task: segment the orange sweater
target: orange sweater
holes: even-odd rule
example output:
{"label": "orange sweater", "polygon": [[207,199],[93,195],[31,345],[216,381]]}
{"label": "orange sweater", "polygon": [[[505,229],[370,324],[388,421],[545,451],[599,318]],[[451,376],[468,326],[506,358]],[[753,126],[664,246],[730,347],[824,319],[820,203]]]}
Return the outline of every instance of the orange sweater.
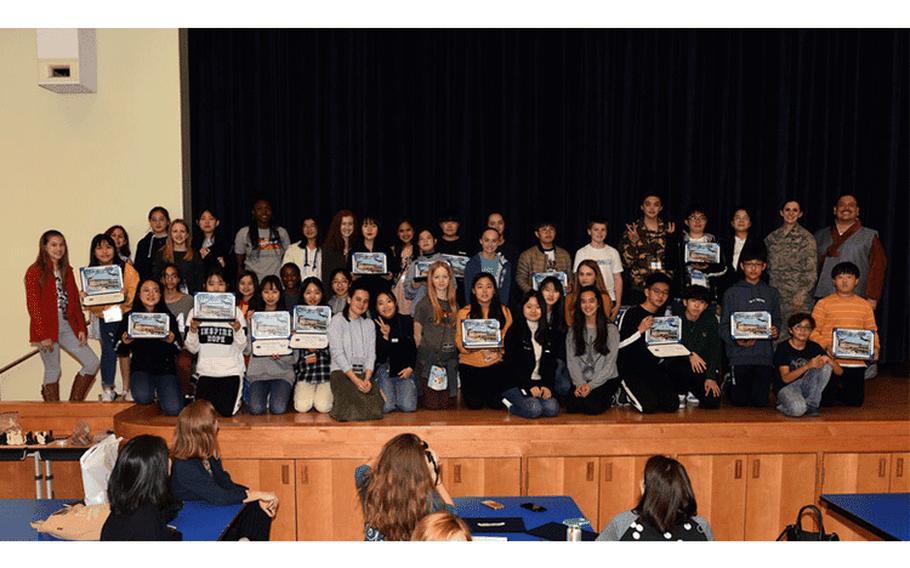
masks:
{"label": "orange sweater", "polygon": [[[459,310],[456,315],[455,320],[459,325],[455,332],[455,339],[456,345],[459,351],[459,363],[475,367],[488,367],[503,360],[504,348],[486,349],[466,349],[463,344],[460,322],[469,318],[470,304]],[[504,345],[507,332],[512,323],[512,318],[510,312],[507,307],[503,306],[503,310],[505,319],[505,324],[501,329],[501,336]],[[491,351],[496,356],[486,360]]]}
{"label": "orange sweater", "polygon": [[[816,322],[816,326],[809,338],[826,349],[831,346],[833,339],[833,329],[838,328],[875,330],[874,343],[877,354],[880,348],[880,340],[872,308],[867,299],[854,295],[848,299],[842,298],[835,293],[819,300],[813,310],[812,315]],[[858,360],[840,360],[836,360],[840,365],[857,366]]]}

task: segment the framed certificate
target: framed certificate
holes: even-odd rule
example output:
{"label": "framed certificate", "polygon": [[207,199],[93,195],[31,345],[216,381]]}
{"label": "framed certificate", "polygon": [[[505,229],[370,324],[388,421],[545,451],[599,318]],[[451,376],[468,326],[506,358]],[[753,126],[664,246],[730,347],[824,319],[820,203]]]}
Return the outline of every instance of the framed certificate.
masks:
{"label": "framed certificate", "polygon": [[289,311],[256,311],[251,318],[251,337],[255,340],[288,339],[291,335],[291,315]]}
{"label": "framed certificate", "polygon": [[327,335],[327,328],[332,315],[330,306],[319,306],[295,305],[293,313],[293,334],[290,341],[291,347],[301,349],[307,348],[314,349],[320,349],[328,346]]}
{"label": "framed certificate", "polygon": [[387,273],[387,259],[385,253],[379,252],[354,252],[352,258],[352,274],[357,275],[381,275]]}
{"label": "framed certificate", "polygon": [[430,266],[435,262],[432,261],[416,261],[415,281],[425,281],[428,276]]}
{"label": "framed certificate", "polygon": [[453,273],[456,278],[464,278],[464,272],[467,262],[470,260],[468,256],[444,254],[442,255],[452,268]]}
{"label": "framed certificate", "polygon": [[502,346],[500,325],[498,320],[494,319],[466,319],[461,322],[462,341],[465,348],[470,349],[493,348]]}
{"label": "framed certificate", "polygon": [[115,265],[84,267],[80,269],[83,290],[86,294],[82,304],[88,306],[120,303],[124,301],[122,271],[120,265]]}
{"label": "framed certificate", "polygon": [[131,312],[128,318],[127,333],[129,338],[142,339],[167,338],[169,334],[169,318],[168,314],[161,313]]}
{"label": "framed certificate", "polygon": [[832,350],[836,358],[841,359],[860,359],[869,360],[874,358],[874,341],[875,331],[871,330],[855,329],[835,328],[833,331],[832,346]]}
{"label": "framed certificate", "polygon": [[669,316],[667,317],[654,317],[652,325],[645,333],[645,340],[648,345],[656,345],[676,343],[681,342],[682,324],[680,316]]}
{"label": "framed certificate", "polygon": [[769,312],[762,311],[760,312],[734,312],[731,316],[731,334],[734,339],[766,339],[771,337],[771,317]]}
{"label": "framed certificate", "polygon": [[230,321],[235,319],[235,297],[233,293],[223,293],[199,292],[194,295],[194,303],[193,314],[194,318],[201,320],[215,320],[222,321],[226,320]]}
{"label": "framed certificate", "polygon": [[720,245],[716,243],[687,242],[685,248],[685,262],[715,264],[720,263]]}
{"label": "framed certificate", "polygon": [[564,271],[549,271],[545,272],[532,274],[532,287],[534,290],[538,290],[542,281],[551,276],[558,278],[563,286],[563,293],[565,294],[568,287],[568,274]]}

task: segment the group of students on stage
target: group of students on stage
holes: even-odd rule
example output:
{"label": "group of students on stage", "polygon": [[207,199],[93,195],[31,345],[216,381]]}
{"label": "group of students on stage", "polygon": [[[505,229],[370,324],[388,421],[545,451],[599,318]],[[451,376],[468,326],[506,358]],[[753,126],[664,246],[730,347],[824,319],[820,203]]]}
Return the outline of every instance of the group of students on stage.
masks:
{"label": "group of students on stage", "polygon": [[[625,227],[618,250],[606,244],[607,219],[594,216],[586,226],[591,242],[572,255],[556,245],[556,224],[541,220],[535,227],[536,244],[520,253],[504,236],[504,216],[492,212],[476,246],[458,234],[458,215],[442,214],[437,231],[402,220],[395,227],[395,245],[389,246],[381,239],[379,219],[342,210],[334,216],[323,240],[315,217],[302,219],[303,240],[291,245],[286,229],[273,225],[271,203],[261,198],[252,205],[250,225],[239,229],[233,243],[221,238],[216,212],[204,208],[195,219],[196,229],[157,206],[149,212],[150,232],[139,242],[132,260],[127,232],[117,225],[91,239],[89,266],[119,265],[123,276],[123,300],[119,304],[85,306],[91,317],[88,326],[63,235],[56,230],[42,234],[38,257],[25,276],[32,339],[46,364],[41,396],[48,401],[59,400],[59,347],[63,347],[82,363],[69,400],[84,400],[100,368],[104,400],[116,399],[114,380],[119,359],[125,397],[143,405],[158,401],[165,415],[178,416],[188,396],[209,401],[222,417],[235,414],[244,400],[250,414],[297,412],[315,409],[340,421],[378,419],[388,412],[451,408],[460,387],[463,404],[470,409],[499,408],[527,418],[556,416],[560,412],[598,414],[613,405],[631,406],[641,412],[673,412],[689,403],[717,409],[723,392],[734,406],[766,406],[773,387],[780,411],[789,416],[813,415],[836,399],[855,407],[863,404],[865,362],[835,358],[831,349],[833,328],[877,330],[871,303],[853,293],[861,274],[855,264],[843,261],[818,278],[835,289],[811,308],[817,263],[815,239],[799,225],[800,203],[790,200],[781,209],[786,247],[772,233],[763,243],[749,236],[749,211],[737,208],[730,222],[736,236],[711,261],[687,260],[686,243],[713,243],[703,206],[688,207],[683,231],[660,218],[660,197],[648,193],[641,202],[643,217]],[[325,348],[294,349],[289,355],[252,354],[249,321],[255,312],[290,310],[296,305],[332,307]],[[653,354],[646,339],[656,317],[673,314],[681,318],[681,342],[691,354],[665,358]],[[235,292],[236,310],[232,321],[201,320],[192,313],[195,292]],[[166,338],[138,339],[126,332],[129,312],[166,313],[170,324]],[[735,312],[767,312],[772,333],[766,339],[734,339],[730,327]],[[495,345],[465,345],[464,320],[496,320],[500,339]],[[356,253],[384,253],[384,271],[363,274],[355,265]],[[101,359],[86,345],[90,333],[101,342]],[[880,336],[874,335],[876,359]]]}

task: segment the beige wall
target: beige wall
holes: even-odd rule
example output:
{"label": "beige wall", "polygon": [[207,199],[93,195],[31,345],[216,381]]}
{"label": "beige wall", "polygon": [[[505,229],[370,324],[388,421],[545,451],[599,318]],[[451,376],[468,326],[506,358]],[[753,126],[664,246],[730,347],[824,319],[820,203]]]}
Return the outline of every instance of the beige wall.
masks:
{"label": "beige wall", "polygon": [[[97,93],[60,95],[37,86],[36,29],[0,29],[0,193],[3,197],[0,222],[5,250],[3,268],[8,277],[0,279],[0,367],[30,351],[23,279],[27,267],[36,259],[39,236],[49,228],[59,229],[66,237],[73,267],[87,266],[90,238],[117,223],[127,228],[133,248],[148,229],[147,214],[152,205],[164,205],[174,218],[183,215],[178,29],[97,29]],[[0,376],[0,396],[4,400],[39,400],[43,365],[37,356]],[[65,354],[60,398],[67,397],[78,364]],[[96,401],[100,390],[100,377],[88,397]],[[99,355],[98,341],[88,342]]]}

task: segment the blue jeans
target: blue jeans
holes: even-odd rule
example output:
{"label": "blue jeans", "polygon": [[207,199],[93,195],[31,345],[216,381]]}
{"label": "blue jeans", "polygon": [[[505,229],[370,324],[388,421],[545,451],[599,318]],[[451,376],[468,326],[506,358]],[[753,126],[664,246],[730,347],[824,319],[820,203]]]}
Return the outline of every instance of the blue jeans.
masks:
{"label": "blue jeans", "polygon": [[175,374],[161,375],[152,375],[146,372],[133,370],[130,374],[130,388],[134,401],[138,404],[151,404],[155,402],[156,392],[163,414],[169,416],[177,416],[184,407],[184,398]]}
{"label": "blue jeans", "polygon": [[799,378],[782,387],[777,395],[778,403],[777,409],[786,416],[795,417],[803,416],[809,407],[818,408],[820,404],[822,393],[829,381],[832,373],[832,366],[827,362],[821,369],[809,369]]}
{"label": "blue jeans", "polygon": [[412,412],[416,411],[417,403],[417,392],[413,375],[406,379],[389,376],[389,363],[384,363],[377,368],[374,378],[379,386],[381,392],[385,399],[383,413],[388,413],[397,409],[403,412]]}
{"label": "blue jeans", "polygon": [[558,416],[559,410],[559,402],[553,395],[548,399],[537,398],[525,393],[520,387],[514,387],[504,392],[502,396],[506,400],[511,404],[508,410],[510,413],[521,417],[533,419],[541,416],[550,417]]}
{"label": "blue jeans", "polygon": [[101,354],[100,361],[100,373],[103,387],[114,388],[117,363],[117,355],[114,350],[115,336],[121,322],[106,322],[102,319],[99,323],[100,333]]}
{"label": "blue jeans", "polygon": [[554,394],[560,396],[565,396],[574,388],[565,361],[557,358],[557,369],[555,375]]}
{"label": "blue jeans", "polygon": [[260,380],[248,383],[245,396],[250,415],[263,415],[267,410],[272,414],[283,414],[287,410],[293,389],[292,385],[282,379],[274,379],[270,380]]}

